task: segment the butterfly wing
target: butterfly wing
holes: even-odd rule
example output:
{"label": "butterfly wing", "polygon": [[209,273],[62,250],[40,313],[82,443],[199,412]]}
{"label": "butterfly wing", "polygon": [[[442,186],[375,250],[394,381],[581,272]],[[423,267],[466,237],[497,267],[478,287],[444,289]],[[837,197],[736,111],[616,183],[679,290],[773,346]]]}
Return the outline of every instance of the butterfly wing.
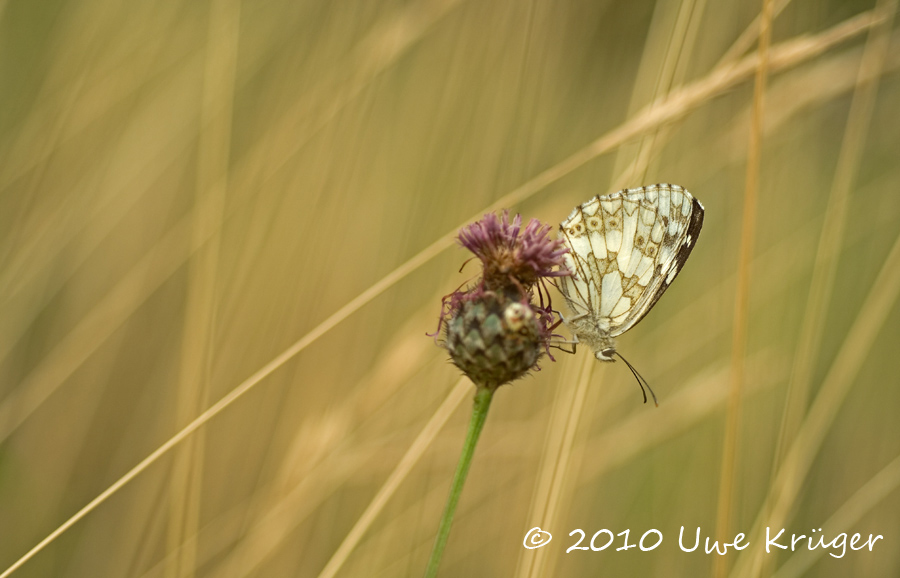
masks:
{"label": "butterfly wing", "polygon": [[599,330],[613,337],[624,333],[643,318],[665,291],[680,271],[693,248],[702,226],[704,210],[701,204],[684,189],[676,185],[661,184],[634,189],[626,189],[607,196],[598,196],[576,208],[562,224],[560,234],[571,251],[566,257],[567,264],[576,275],[561,278],[560,288],[576,315],[587,314],[597,323]]}

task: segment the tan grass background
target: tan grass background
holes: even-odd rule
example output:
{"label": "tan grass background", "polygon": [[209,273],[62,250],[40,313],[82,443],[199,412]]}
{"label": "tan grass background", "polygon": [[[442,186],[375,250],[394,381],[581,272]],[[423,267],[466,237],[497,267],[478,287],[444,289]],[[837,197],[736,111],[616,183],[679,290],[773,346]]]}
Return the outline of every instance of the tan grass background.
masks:
{"label": "tan grass background", "polygon": [[[441,299],[476,271],[451,238],[460,225],[503,206],[556,225],[577,203],[624,186],[673,181],[690,189],[707,207],[703,234],[683,274],[644,322],[620,340],[620,349],[654,386],[661,407],[646,407],[624,365],[598,365],[584,351],[544,361],[540,372],[498,392],[478,448],[443,564],[444,576],[897,576],[900,572],[900,363],[900,165],[900,39],[893,1],[775,1],[760,130],[757,214],[750,260],[739,259],[761,2],[487,2],[440,0],[313,2],[0,0],[0,574],[20,577],[419,576],[424,569],[465,430],[472,391],[425,333],[435,329]],[[761,532],[768,525],[794,533],[884,535],[874,548],[835,559],[822,550],[765,554]],[[572,529],[630,531],[632,543],[651,527],[665,535],[656,551],[565,552]],[[751,546],[722,558],[678,549],[679,527],[707,536],[748,534]],[[746,348],[733,357],[736,282],[747,279]],[[544,549],[525,551],[521,540],[534,525],[554,533]],[[726,412],[735,363],[743,367],[739,412]],[[722,467],[728,428],[736,432],[732,470]]]}

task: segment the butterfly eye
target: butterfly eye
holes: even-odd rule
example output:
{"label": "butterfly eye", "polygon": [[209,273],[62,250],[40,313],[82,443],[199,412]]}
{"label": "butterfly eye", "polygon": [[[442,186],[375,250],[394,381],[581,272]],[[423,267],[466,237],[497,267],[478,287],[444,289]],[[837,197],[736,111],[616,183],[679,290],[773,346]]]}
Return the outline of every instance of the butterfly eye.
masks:
{"label": "butterfly eye", "polygon": [[612,361],[612,358],[605,354],[604,351],[596,351],[595,354],[595,358],[599,361]]}

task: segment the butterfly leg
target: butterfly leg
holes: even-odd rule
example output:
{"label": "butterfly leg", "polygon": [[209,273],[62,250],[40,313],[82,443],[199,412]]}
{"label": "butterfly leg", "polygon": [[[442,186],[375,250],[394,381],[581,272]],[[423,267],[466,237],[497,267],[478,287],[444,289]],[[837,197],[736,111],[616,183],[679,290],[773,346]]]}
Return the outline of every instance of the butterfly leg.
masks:
{"label": "butterfly leg", "polygon": [[580,313],[570,318],[566,319],[560,313],[560,317],[566,323],[580,319],[587,316],[589,314],[586,312],[584,313]]}
{"label": "butterfly leg", "polygon": [[560,311],[554,309],[553,311],[557,314],[562,321],[567,324],[572,321],[580,319],[587,316],[588,312],[579,313],[567,319]]}
{"label": "butterfly leg", "polygon": [[[567,353],[574,354],[576,353],[576,346],[579,342],[577,337],[573,332],[572,340],[566,340],[555,342],[552,346]],[[560,311],[554,309],[553,312],[561,319],[555,323],[551,328],[551,331],[557,327],[562,323],[568,324],[570,321],[579,319],[588,315],[585,313],[581,313],[574,316],[572,318],[566,319]],[[560,346],[563,345],[572,345],[571,351]]]}
{"label": "butterfly leg", "polygon": [[564,323],[566,320],[560,311],[555,309],[551,309],[552,313],[554,313],[559,319],[549,327],[549,330],[552,331],[557,328],[560,324]]}
{"label": "butterfly leg", "polygon": [[[555,342],[550,346],[570,354],[576,354],[576,347],[579,342],[576,336],[573,335],[573,339],[571,341],[565,340]],[[565,345],[571,345],[571,351],[563,347]]]}
{"label": "butterfly leg", "polygon": [[551,331],[563,323],[567,324],[571,321],[581,319],[582,317],[586,317],[589,313],[581,313],[574,316],[568,319],[564,317],[560,310],[552,309],[551,310],[559,319],[549,328]]}

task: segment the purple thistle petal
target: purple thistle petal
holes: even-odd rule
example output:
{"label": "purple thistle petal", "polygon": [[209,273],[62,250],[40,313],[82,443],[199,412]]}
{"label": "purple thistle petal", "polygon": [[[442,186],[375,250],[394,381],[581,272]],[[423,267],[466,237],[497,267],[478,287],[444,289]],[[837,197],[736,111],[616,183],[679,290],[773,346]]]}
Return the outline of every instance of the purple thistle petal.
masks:
{"label": "purple thistle petal", "polygon": [[488,289],[503,289],[512,286],[521,286],[528,290],[539,278],[570,275],[564,264],[563,255],[569,251],[560,240],[548,237],[552,227],[532,218],[523,230],[521,215],[516,215],[510,222],[508,210],[499,217],[494,214],[487,214],[480,220],[463,228],[458,237],[460,244],[471,251],[483,262],[485,283]]}

